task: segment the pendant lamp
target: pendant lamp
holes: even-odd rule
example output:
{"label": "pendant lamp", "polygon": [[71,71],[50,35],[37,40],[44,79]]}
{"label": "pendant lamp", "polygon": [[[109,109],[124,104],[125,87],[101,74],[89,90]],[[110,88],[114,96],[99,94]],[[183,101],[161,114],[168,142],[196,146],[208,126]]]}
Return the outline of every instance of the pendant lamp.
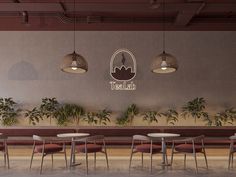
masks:
{"label": "pendant lamp", "polygon": [[76,23],[75,8],[75,0],[74,1],[74,44],[73,42],[74,48],[74,52],[67,55],[63,58],[61,65],[61,69],[63,72],[72,73],[76,73],[74,74],[80,73],[84,73],[88,71],[88,65],[85,59],[82,55],[77,54],[75,51],[75,27]]}
{"label": "pendant lamp", "polygon": [[151,67],[151,71],[154,73],[163,74],[175,72],[178,68],[178,66],[177,59],[172,55],[165,52],[165,0],[163,0],[163,52],[154,58],[154,60]]}

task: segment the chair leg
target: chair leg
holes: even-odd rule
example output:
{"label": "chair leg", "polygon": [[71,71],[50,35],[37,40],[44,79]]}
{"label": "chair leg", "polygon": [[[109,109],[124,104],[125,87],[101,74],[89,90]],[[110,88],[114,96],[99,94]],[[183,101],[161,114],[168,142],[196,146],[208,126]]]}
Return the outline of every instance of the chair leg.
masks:
{"label": "chair leg", "polygon": [[74,147],[73,149],[74,144],[73,143],[75,142],[72,142],[71,145],[71,149],[70,160],[70,164],[69,164],[71,169],[73,161],[74,151]]}
{"label": "chair leg", "polygon": [[65,151],[64,149],[64,156],[65,160],[66,168],[68,168],[67,159],[66,149]]}
{"label": "chair leg", "polygon": [[184,169],[186,169],[186,154],[184,154]]}
{"label": "chair leg", "polygon": [[53,154],[51,154],[52,166],[53,169]]}
{"label": "chair leg", "polygon": [[232,158],[231,166],[233,169],[234,158],[234,154],[232,153],[231,159]]}
{"label": "chair leg", "polygon": [[143,169],[143,153],[141,153],[141,157],[142,159],[141,158],[142,167]]}
{"label": "chair leg", "polygon": [[3,153],[4,159],[4,165],[6,168],[6,152]]}
{"label": "chair leg", "polygon": [[41,165],[40,170],[40,174],[42,174],[43,162],[44,158],[44,154],[42,152]]}
{"label": "chair leg", "polygon": [[107,169],[109,169],[108,157],[106,149],[105,151],[106,162],[107,164]]}
{"label": "chair leg", "polygon": [[96,151],[94,154],[94,168],[96,171]]}
{"label": "chair leg", "polygon": [[229,156],[228,165],[228,169],[230,169],[231,161],[231,157],[232,153],[230,151]]}
{"label": "chair leg", "polygon": [[172,167],[173,161],[174,151],[173,153],[172,151],[171,156],[171,160],[170,164]]}
{"label": "chair leg", "polygon": [[129,171],[130,173],[131,164],[132,160],[133,152],[131,152],[129,165]]}
{"label": "chair leg", "polygon": [[86,151],[86,173],[88,176],[88,153]]}
{"label": "chair leg", "polygon": [[9,156],[8,151],[7,149],[6,157],[7,161],[7,166],[9,170],[10,167],[9,160]]}
{"label": "chair leg", "polygon": [[204,154],[203,152],[205,160],[206,166],[207,170],[208,168],[208,163],[205,151]]}
{"label": "chair leg", "polygon": [[198,173],[198,171],[197,158],[196,153],[194,153],[194,157],[196,168],[196,173]]}
{"label": "chair leg", "polygon": [[33,160],[34,154],[34,152],[32,152],[30,164],[30,168],[31,170]]}

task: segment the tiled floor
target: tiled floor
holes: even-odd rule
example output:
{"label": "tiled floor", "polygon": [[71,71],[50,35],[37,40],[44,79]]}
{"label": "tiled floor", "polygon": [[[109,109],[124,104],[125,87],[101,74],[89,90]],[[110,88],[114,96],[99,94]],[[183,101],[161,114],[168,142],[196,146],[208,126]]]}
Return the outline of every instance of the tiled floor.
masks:
{"label": "tiled floor", "polygon": [[[144,168],[141,167],[141,162],[138,156],[134,157],[133,163],[130,174],[129,173],[128,166],[129,160],[128,156],[114,156],[114,155],[109,158],[110,169],[108,171],[106,168],[105,159],[101,156],[98,157],[97,166],[96,171],[93,167],[93,161],[92,156],[89,162],[90,167],[89,172],[89,176],[94,177],[127,177],[125,176],[138,177],[156,176],[165,177],[192,177],[196,176],[207,177],[236,177],[236,167],[232,170],[229,171],[227,168],[227,156],[208,156],[209,166],[209,170],[206,170],[204,161],[202,157],[198,157],[199,168],[199,172],[200,173],[196,174],[195,169],[195,165],[192,156],[188,158],[186,171],[183,167],[183,156],[177,156],[174,161],[173,167],[163,170],[159,164],[161,160],[158,156],[154,158],[153,167],[153,172],[151,175],[148,168],[149,164],[148,157],[145,157]],[[79,177],[86,176],[85,165],[83,157],[79,157],[78,161],[82,162],[82,165],[74,167],[71,169],[65,169],[65,164],[62,156],[58,156],[54,157],[54,166],[55,167],[51,168],[51,161],[50,156],[45,158],[43,174],[39,175],[40,158],[36,157],[33,163],[32,170],[29,170],[29,156],[12,156],[10,160],[11,162],[11,167],[9,170],[3,167],[0,167],[0,177],[34,177],[38,176],[53,177]]]}

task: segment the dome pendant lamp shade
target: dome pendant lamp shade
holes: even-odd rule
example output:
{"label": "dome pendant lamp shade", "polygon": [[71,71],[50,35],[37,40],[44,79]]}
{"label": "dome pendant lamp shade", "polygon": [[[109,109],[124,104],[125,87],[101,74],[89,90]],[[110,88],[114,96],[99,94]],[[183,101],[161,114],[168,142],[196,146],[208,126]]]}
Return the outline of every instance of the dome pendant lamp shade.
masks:
{"label": "dome pendant lamp shade", "polygon": [[175,72],[178,68],[178,66],[177,61],[175,57],[167,53],[166,54],[164,50],[163,53],[162,53],[156,57],[155,58],[152,64],[151,69],[152,72],[155,73],[163,74]]}
{"label": "dome pendant lamp shade", "polygon": [[73,38],[73,42],[74,52],[65,56],[62,61],[61,66],[61,71],[68,73],[80,74],[84,73],[88,71],[88,65],[84,57],[80,55],[75,52],[76,44],[75,46],[76,39],[75,35],[76,35],[75,29],[76,31],[76,23],[75,6],[75,0],[74,1],[74,17],[73,15],[74,21]]}
{"label": "dome pendant lamp shade", "polygon": [[61,66],[61,70],[64,72],[71,73],[76,73],[74,74],[80,73],[84,73],[88,71],[88,65],[86,61],[83,56],[82,56],[78,54],[74,51],[73,53],[66,55],[63,59]]}
{"label": "dome pendant lamp shade", "polygon": [[161,54],[154,58],[154,60],[151,66],[151,70],[153,73],[164,74],[175,72],[178,68],[178,66],[177,59],[173,56],[172,55],[165,52],[165,47],[166,43],[165,38],[165,0],[163,0],[162,6],[163,8],[163,16],[162,14],[163,20],[163,35],[162,39],[163,45],[163,52]]}

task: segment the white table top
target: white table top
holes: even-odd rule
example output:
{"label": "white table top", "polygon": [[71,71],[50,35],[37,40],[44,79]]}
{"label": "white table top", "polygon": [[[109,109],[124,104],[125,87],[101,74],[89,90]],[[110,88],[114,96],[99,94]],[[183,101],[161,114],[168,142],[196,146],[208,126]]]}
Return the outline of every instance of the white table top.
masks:
{"label": "white table top", "polygon": [[150,137],[156,138],[160,138],[175,137],[179,137],[180,135],[180,134],[166,133],[148,133],[150,134],[146,134]]}
{"label": "white table top", "polygon": [[64,138],[70,138],[81,137],[85,137],[91,135],[88,133],[63,133],[61,134],[57,134],[57,137]]}

